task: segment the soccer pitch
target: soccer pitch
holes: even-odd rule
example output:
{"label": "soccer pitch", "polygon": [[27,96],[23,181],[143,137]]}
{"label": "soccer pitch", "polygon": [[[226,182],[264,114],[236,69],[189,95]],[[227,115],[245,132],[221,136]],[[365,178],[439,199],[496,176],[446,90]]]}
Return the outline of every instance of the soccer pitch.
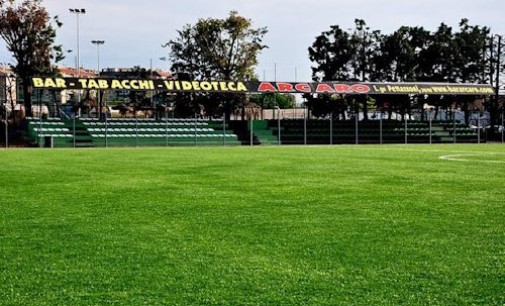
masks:
{"label": "soccer pitch", "polygon": [[427,145],[192,148],[68,149],[19,149],[0,150],[0,305],[336,305],[340,304],[363,305],[504,305],[505,298],[505,145]]}

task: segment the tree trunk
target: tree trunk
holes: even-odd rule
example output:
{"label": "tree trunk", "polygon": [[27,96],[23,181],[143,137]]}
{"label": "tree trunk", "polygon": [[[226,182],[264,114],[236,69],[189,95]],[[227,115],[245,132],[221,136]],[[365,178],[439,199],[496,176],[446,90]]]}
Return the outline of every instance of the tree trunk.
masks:
{"label": "tree trunk", "polygon": [[498,100],[498,96],[495,95],[495,96],[491,98],[491,105],[489,109],[490,119],[490,129],[488,130],[490,138],[494,138],[495,136],[495,126],[500,124],[498,123],[499,117],[499,110],[498,106],[499,102]]}
{"label": "tree trunk", "polygon": [[468,107],[469,109],[468,105],[469,106],[467,101],[465,101],[464,104],[464,116],[465,124],[469,124],[470,113]]}
{"label": "tree trunk", "polygon": [[368,120],[369,119],[368,116],[368,105],[366,97],[365,96],[363,103],[363,118],[364,120]]}
{"label": "tree trunk", "polygon": [[22,89],[23,87],[24,101],[25,113],[27,117],[31,117],[32,115],[32,95],[33,89],[31,85],[27,80],[23,80],[23,84]]}

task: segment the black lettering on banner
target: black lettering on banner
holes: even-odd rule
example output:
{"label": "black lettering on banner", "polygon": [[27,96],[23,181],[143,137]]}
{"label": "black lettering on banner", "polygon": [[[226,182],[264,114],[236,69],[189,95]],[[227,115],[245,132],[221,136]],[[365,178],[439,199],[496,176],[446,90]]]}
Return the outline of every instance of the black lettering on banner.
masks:
{"label": "black lettering on banner", "polygon": [[233,81],[213,80],[191,81],[151,79],[94,78],[63,78],[41,77],[36,76],[31,79],[34,89],[56,89],[60,90],[67,89],[75,89],[104,90],[108,89],[119,90],[153,90],[171,92],[222,92],[233,93],[237,92],[252,93],[310,93],[333,94],[389,94],[428,95],[432,94],[466,95],[494,95],[494,88],[488,84],[463,84],[421,83],[378,83],[356,82],[283,82]]}

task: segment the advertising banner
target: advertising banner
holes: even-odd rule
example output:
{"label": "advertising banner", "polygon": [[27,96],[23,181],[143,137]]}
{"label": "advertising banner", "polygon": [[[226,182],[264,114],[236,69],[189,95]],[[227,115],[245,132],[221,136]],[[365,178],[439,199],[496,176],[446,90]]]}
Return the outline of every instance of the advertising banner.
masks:
{"label": "advertising banner", "polygon": [[35,89],[56,89],[61,90],[65,89],[88,90],[127,90],[150,91],[183,92],[210,92],[233,93],[290,93],[333,94],[368,94],[372,95],[387,94],[432,95],[494,95],[493,86],[486,84],[431,83],[384,83],[362,82],[283,82],[235,81],[186,81],[155,79],[129,79],[107,78],[61,78],[33,77],[32,84]]}

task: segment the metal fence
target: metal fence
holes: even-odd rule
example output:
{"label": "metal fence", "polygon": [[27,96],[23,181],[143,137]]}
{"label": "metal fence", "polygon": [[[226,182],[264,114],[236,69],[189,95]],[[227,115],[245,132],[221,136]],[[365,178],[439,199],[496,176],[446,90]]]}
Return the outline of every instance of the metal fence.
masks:
{"label": "metal fence", "polygon": [[[424,116],[425,120],[386,119],[383,113],[371,120],[364,120],[359,115],[343,120],[332,116],[322,119],[312,118],[306,109],[294,109],[289,112],[280,109],[263,110],[262,117],[233,118],[229,122],[224,115],[220,118],[203,118],[198,113],[192,118],[173,118],[167,111],[154,115],[139,114],[131,118],[113,117],[109,114],[101,117],[95,113],[74,113],[69,107],[50,105],[37,105],[33,110],[33,117],[20,121],[13,116],[13,110],[1,108],[0,139],[3,147],[22,146],[57,147],[182,146],[220,146],[253,145],[374,144],[401,143],[482,143],[490,140],[488,119],[480,116],[471,117],[469,124],[460,123],[454,115],[451,120],[434,119],[431,114]],[[504,141],[503,114],[501,120],[502,124],[495,129],[493,141]]]}

